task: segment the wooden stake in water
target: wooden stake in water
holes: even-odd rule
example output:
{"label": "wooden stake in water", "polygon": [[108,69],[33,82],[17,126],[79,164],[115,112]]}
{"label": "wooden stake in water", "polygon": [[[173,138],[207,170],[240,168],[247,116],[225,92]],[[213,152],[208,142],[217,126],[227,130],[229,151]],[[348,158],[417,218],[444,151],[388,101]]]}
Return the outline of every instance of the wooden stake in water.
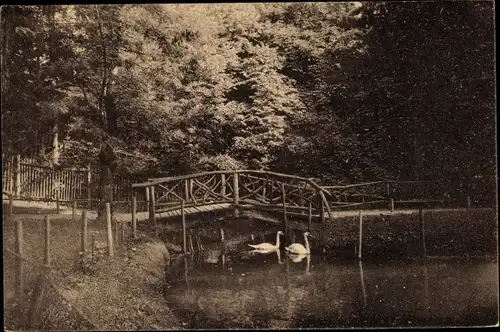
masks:
{"label": "wooden stake in water", "polygon": [[424,214],[423,210],[424,209],[420,208],[419,209],[420,228],[420,229],[422,245],[422,256],[425,257],[426,257],[426,250],[425,233]]}
{"label": "wooden stake in water", "polygon": [[185,214],[185,210],[184,205],[185,205],[184,201],[181,201],[181,213],[182,223],[183,241],[183,250],[184,254],[187,254],[187,247],[186,230],[186,225]]}
{"label": "wooden stake in water", "polygon": [[50,266],[51,261],[50,252],[50,229],[51,223],[50,225],[50,220],[49,216],[45,216],[44,221],[45,219],[45,258],[44,262],[46,266]]}
{"label": "wooden stake in water", "polygon": [[364,306],[365,305],[367,304],[366,299],[366,290],[364,276],[362,264],[362,263],[361,259],[359,262],[360,275],[362,290]]}
{"label": "wooden stake in water", "polygon": [[360,211],[359,214],[359,235],[358,252],[358,258],[361,259],[362,257],[362,242],[363,222],[363,218],[362,211]]}
{"label": "wooden stake in water", "polygon": [[471,200],[470,196],[467,196],[467,208],[470,209],[471,207]]}
{"label": "wooden stake in water", "polygon": [[192,239],[192,235],[189,235],[189,243],[190,253],[194,253],[194,247]]}
{"label": "wooden stake in water", "polygon": [[311,232],[312,220],[312,203],[310,202],[309,201],[308,217],[308,231]]}
{"label": "wooden stake in water", "polygon": [[285,232],[285,237],[287,240],[287,242],[290,241],[289,236],[288,223],[287,219],[286,202],[286,197],[285,186],[283,182],[281,185],[282,196],[283,204],[283,216]]}
{"label": "wooden stake in water", "polygon": [[391,212],[394,212],[394,200],[393,198],[389,198],[389,208]]}
{"label": "wooden stake in water", "polygon": [[85,255],[85,252],[87,244],[87,226],[88,228],[87,221],[87,210],[83,210],[82,213],[81,235],[81,253],[82,251]]}
{"label": "wooden stake in water", "polygon": [[113,238],[112,225],[111,214],[110,203],[105,203],[106,213],[107,234],[108,253],[111,258],[114,254],[113,245]]}

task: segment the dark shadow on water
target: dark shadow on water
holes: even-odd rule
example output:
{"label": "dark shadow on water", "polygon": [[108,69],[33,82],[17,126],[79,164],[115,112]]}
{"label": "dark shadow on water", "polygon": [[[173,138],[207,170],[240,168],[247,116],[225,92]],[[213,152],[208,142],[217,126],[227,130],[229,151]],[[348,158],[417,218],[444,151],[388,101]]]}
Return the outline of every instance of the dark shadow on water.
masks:
{"label": "dark shadow on water", "polygon": [[261,255],[245,255],[242,250],[221,254],[209,263],[197,257],[179,259],[167,269],[165,295],[171,309],[191,328],[267,328],[271,329],[294,328],[391,327],[462,326],[482,326],[495,324],[498,320],[498,271],[496,261],[481,259],[458,260],[416,259],[409,261],[381,261],[376,262],[334,258],[316,255],[301,257],[287,257],[284,252]]}

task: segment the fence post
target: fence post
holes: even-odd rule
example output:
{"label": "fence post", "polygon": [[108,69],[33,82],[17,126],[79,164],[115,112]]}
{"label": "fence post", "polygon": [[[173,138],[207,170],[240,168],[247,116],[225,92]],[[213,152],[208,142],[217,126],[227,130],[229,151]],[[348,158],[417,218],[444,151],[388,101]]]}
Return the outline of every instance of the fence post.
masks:
{"label": "fence post", "polygon": [[125,239],[124,228],[124,223],[122,220],[120,223],[120,241],[123,245]]}
{"label": "fence post", "polygon": [[115,219],[116,220],[112,220],[113,232],[114,240],[114,244],[117,246],[115,247],[119,247],[120,242],[119,241],[119,221]]}
{"label": "fence post", "polygon": [[76,223],[76,214],[77,204],[76,200],[74,200],[72,206],[72,214],[73,222]]}
{"label": "fence post", "polygon": [[137,237],[137,227],[136,220],[137,204],[137,200],[136,195],[134,192],[132,199],[132,233],[133,239],[136,239]]}
{"label": "fence post", "polygon": [[51,262],[50,251],[50,220],[49,216],[45,216],[45,260],[44,262],[47,267],[49,267]]}
{"label": "fence post", "polygon": [[82,251],[85,256],[85,254],[87,243],[87,210],[84,209],[82,212],[82,219],[81,232],[82,230],[81,239],[81,253]]}
{"label": "fence post", "polygon": [[147,187],[145,188],[145,192],[146,198],[145,196],[146,204],[146,212],[150,213],[150,198],[149,187]]}
{"label": "fence post", "polygon": [[92,180],[91,167],[89,163],[87,166],[86,174],[87,172],[87,208],[89,212],[92,208],[92,195],[91,182]]}
{"label": "fence post", "polygon": [[60,192],[60,188],[59,185],[56,189],[56,213],[59,214],[60,212],[60,196],[59,198]]}
{"label": "fence post", "polygon": [[155,234],[158,239],[158,230],[156,218],[155,213],[155,190],[154,186],[150,186],[149,189],[149,206],[150,204],[149,213],[149,221],[154,223],[155,230]]}
{"label": "fence post", "polygon": [[107,233],[108,253],[111,258],[114,254],[113,249],[113,242],[112,225],[111,216],[110,203],[108,202],[109,203],[105,203],[106,213]]}
{"label": "fence post", "polygon": [[239,216],[239,208],[238,210],[239,202],[239,174],[235,172],[234,174],[233,172],[233,196],[235,208],[234,211],[234,215],[237,219]]}
{"label": "fence post", "polygon": [[13,214],[13,207],[14,199],[14,195],[12,192],[9,196],[9,216],[12,216]]}
{"label": "fence post", "polygon": [[14,173],[15,181],[15,192],[14,190],[15,196],[16,198],[20,198],[21,192],[21,158],[19,154],[16,156],[15,171],[14,169],[15,175]]}
{"label": "fence post", "polygon": [[17,294],[21,302],[22,300],[24,279],[23,281],[23,262],[21,258],[23,254],[23,222],[21,218],[17,218],[16,221],[16,252],[18,256],[17,263]]}

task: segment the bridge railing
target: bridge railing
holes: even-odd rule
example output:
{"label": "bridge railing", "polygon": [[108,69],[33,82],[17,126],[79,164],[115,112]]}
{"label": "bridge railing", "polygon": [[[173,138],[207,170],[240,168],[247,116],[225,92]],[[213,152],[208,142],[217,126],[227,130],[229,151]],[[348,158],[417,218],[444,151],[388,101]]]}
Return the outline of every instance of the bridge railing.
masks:
{"label": "bridge railing", "polygon": [[349,185],[325,186],[321,186],[331,194],[326,196],[331,208],[337,210],[355,208],[360,209],[387,208],[393,211],[395,203],[400,207],[405,207],[409,208],[417,206],[451,206],[455,207],[464,206],[470,207],[471,203],[471,199],[470,194],[459,188],[454,188],[458,185],[441,180],[427,181],[407,181],[386,180],[380,181],[361,183]]}
{"label": "bridge railing", "polygon": [[325,196],[329,194],[328,190],[321,187],[310,179],[297,176],[265,171],[253,170],[237,170],[233,171],[214,171],[174,177],[156,178],[151,178],[146,182],[132,184],[133,190],[146,190],[146,197],[150,218],[153,219],[155,214],[178,209],[182,201],[185,207],[193,207],[214,204],[229,204],[237,209],[247,205],[258,206],[265,209],[282,209],[284,204],[289,213],[303,214],[307,211],[317,212],[323,221],[327,213],[331,219],[331,210]]}

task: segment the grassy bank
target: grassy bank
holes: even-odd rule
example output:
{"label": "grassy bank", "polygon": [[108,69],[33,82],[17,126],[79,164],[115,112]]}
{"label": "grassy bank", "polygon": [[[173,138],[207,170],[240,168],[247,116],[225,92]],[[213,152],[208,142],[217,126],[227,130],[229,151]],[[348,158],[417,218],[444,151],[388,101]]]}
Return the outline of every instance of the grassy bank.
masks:
{"label": "grassy bank", "polygon": [[[80,252],[80,242],[81,228],[79,215],[76,223],[71,220],[71,216],[51,215],[51,266],[50,279],[56,287],[58,293],[86,316],[97,329],[108,330],[153,329],[178,329],[182,326],[168,308],[162,295],[165,262],[164,255],[168,255],[164,244],[156,241],[141,233],[139,239],[135,241],[129,240],[116,246],[114,258],[107,257],[106,233],[103,226],[97,228],[94,220],[89,220],[87,258],[82,262]],[[44,213],[49,211],[36,212],[23,207],[23,215],[8,217],[3,215],[3,234],[4,248],[15,252],[15,225],[17,220],[23,220],[23,257],[37,264],[44,264]],[[4,288],[14,290],[17,279],[13,262],[7,262],[4,253]],[[38,274],[36,269],[25,264],[24,275],[25,292],[29,294],[34,286]],[[48,303],[44,297],[42,307],[49,306],[65,310],[60,304]],[[12,293],[10,297],[4,296],[4,304],[16,297]],[[94,242],[94,256],[89,253]]]}
{"label": "grassy bank", "polygon": [[[498,222],[494,209],[472,209],[470,210],[440,211],[438,210],[424,211],[424,221],[426,248],[427,256],[473,256],[496,255],[497,251]],[[363,232],[362,253],[363,257],[410,257],[419,256],[422,252],[421,227],[419,213],[411,214],[387,215],[371,215],[363,216]],[[359,216],[337,218],[332,222],[313,226],[313,231],[319,238],[318,243],[326,248],[327,253],[334,254],[354,255],[359,240]]]}

